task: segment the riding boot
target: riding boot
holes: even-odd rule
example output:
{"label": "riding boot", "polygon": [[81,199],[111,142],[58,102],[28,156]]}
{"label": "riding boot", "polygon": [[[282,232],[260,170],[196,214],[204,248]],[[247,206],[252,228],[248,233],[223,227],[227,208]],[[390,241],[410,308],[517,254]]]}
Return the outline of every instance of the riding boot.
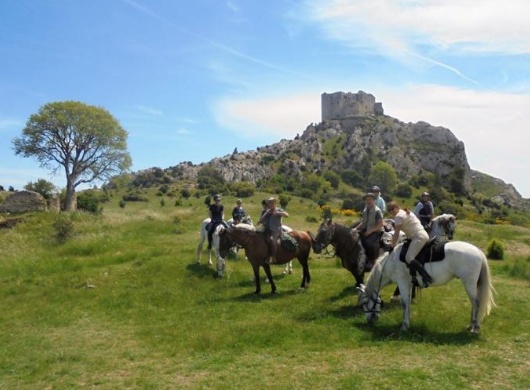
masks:
{"label": "riding boot", "polygon": [[432,279],[423,266],[419,261],[415,259],[410,262],[410,268],[411,274],[415,280],[416,272],[417,272],[421,275],[423,282],[423,287],[426,288],[431,284],[433,280]]}

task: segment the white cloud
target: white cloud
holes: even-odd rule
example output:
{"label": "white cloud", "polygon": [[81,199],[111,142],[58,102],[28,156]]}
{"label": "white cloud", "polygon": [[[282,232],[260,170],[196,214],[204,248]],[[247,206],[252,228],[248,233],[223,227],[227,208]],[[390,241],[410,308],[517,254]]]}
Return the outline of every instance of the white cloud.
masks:
{"label": "white cloud", "polygon": [[318,122],[320,118],[320,94],[307,93],[309,94],[299,94],[278,98],[236,99],[224,99],[217,102],[214,106],[214,115],[217,122],[222,126],[232,130],[247,138],[262,138],[269,135],[285,138],[293,138],[297,133],[301,133],[310,122]]}
{"label": "white cloud", "polygon": [[306,4],[311,8],[310,15],[311,19],[322,23],[330,36],[336,39],[345,40],[358,47],[370,48],[375,44],[377,49],[404,53],[417,45],[430,45],[442,49],[451,49],[457,51],[487,52],[515,54],[530,53],[530,2],[523,0],[512,0],[501,2],[494,0],[369,0],[308,0]]}
{"label": "white cloud", "polygon": [[195,134],[194,132],[186,128],[182,128],[184,127],[177,129],[176,134],[179,135],[191,135]]}
{"label": "white cloud", "polygon": [[23,122],[19,120],[13,119],[0,119],[0,131],[14,128],[23,126]]}
{"label": "white cloud", "polygon": [[142,112],[147,114],[160,116],[164,113],[160,110],[152,107],[140,105],[136,105],[135,108]]}
{"label": "white cloud", "polygon": [[[530,158],[527,149],[530,144],[530,132],[527,128],[530,121],[530,95],[470,90],[434,85],[410,86],[404,89],[364,88],[376,95],[378,101],[382,101],[387,114],[406,122],[424,121],[451,129],[459,139],[465,143],[469,162],[473,168],[503,179],[514,184],[524,196],[530,197],[530,182],[527,174]],[[275,98],[233,99],[227,98],[219,101],[214,107],[214,114],[217,122],[222,126],[248,138],[266,139],[273,141],[283,138],[291,138],[297,133],[301,133],[309,123],[321,121],[320,95],[325,89],[315,91]]]}

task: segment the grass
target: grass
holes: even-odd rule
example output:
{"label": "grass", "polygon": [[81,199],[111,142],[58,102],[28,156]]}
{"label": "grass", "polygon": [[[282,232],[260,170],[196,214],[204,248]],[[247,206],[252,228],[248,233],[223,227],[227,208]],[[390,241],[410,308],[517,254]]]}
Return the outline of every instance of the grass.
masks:
{"label": "grass", "polygon": [[[103,389],[250,388],[298,389],[422,388],[437,389],[529,389],[528,369],[530,358],[530,286],[519,270],[527,264],[530,229],[507,226],[488,226],[461,220],[456,238],[473,242],[484,250],[491,237],[499,238],[506,243],[506,261],[490,262],[498,295],[496,299],[499,306],[486,321],[478,338],[465,332],[471,306],[458,280],[444,287],[425,290],[412,309],[412,332],[398,333],[401,309],[388,303],[377,326],[368,328],[362,314],[354,310],[353,278],[334,259],[312,254],[310,264],[313,279],[311,289],[298,291],[301,275],[298,265],[293,276],[282,276],[280,266],[273,269],[278,289],[278,296],[270,297],[268,284],[259,298],[251,294],[254,289],[251,268],[240,253],[239,259],[229,261],[227,279],[212,279],[213,270],[205,265],[205,253],[201,265],[194,264],[199,225],[207,211],[202,199],[184,199],[182,207],[172,207],[173,201],[161,208],[154,191],[148,191],[149,203],[128,203],[124,209],[118,208],[119,195],[113,197],[101,217],[77,213],[74,218],[76,235],[62,246],[56,242],[52,225],[56,216],[47,213],[27,215],[26,222],[9,231],[0,231],[1,260],[0,265],[0,389],[56,389],[89,388]],[[305,222],[306,215],[316,215],[316,204],[295,198],[289,203],[289,226],[315,232],[319,224]],[[264,193],[245,200],[247,209],[256,220]],[[236,199],[228,197],[222,201],[229,207]],[[385,300],[391,295],[392,286],[382,293]]]}

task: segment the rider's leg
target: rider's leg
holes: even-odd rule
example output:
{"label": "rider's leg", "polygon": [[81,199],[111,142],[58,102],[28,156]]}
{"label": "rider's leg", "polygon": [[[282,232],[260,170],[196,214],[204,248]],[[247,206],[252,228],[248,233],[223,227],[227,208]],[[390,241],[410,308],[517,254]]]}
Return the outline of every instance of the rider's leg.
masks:
{"label": "rider's leg", "polygon": [[270,236],[269,244],[270,252],[270,258],[269,262],[270,264],[274,264],[276,262],[277,244],[278,239],[281,235],[281,231],[271,231]]}
{"label": "rider's leg", "polygon": [[416,258],[429,239],[429,238],[426,232],[422,232],[413,237],[406,256],[406,261],[410,267],[411,274],[414,278],[416,274],[416,271],[420,273],[423,281],[424,287],[428,287],[431,282],[432,284],[432,279],[423,266]]}
{"label": "rider's leg", "polygon": [[213,233],[214,233],[216,228],[219,223],[217,222],[211,222],[209,227],[208,234],[208,250],[211,250],[212,246]]}

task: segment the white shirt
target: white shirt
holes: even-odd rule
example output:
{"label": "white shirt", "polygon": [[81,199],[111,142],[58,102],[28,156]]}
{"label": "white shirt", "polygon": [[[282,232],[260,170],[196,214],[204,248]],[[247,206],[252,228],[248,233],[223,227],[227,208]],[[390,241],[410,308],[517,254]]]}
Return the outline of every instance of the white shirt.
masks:
{"label": "white shirt", "polygon": [[400,226],[402,231],[405,233],[408,238],[412,238],[419,234],[425,233],[425,230],[421,224],[420,220],[416,216],[413,212],[407,214],[406,210],[400,210],[394,218],[395,224],[396,226]]}

